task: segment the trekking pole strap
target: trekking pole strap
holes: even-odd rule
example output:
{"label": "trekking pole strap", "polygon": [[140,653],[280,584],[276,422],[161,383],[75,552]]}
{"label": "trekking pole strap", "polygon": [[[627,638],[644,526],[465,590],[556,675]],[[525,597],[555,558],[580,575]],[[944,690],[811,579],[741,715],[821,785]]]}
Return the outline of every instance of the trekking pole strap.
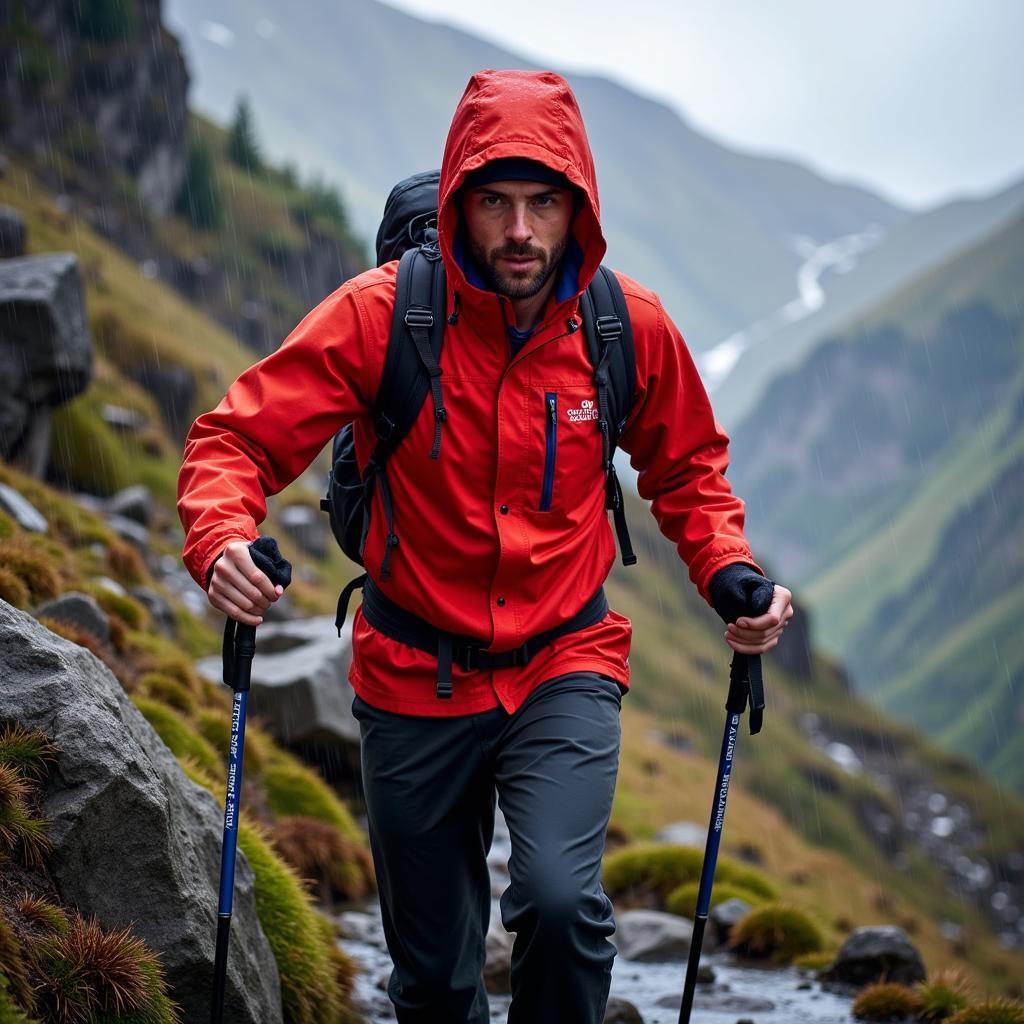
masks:
{"label": "trekking pole strap", "polygon": [[742,714],[746,708],[749,699],[750,711],[749,726],[751,735],[758,733],[762,728],[765,702],[762,668],[760,655],[749,655],[738,652],[734,652],[730,670],[730,686],[726,704],[726,711]]}

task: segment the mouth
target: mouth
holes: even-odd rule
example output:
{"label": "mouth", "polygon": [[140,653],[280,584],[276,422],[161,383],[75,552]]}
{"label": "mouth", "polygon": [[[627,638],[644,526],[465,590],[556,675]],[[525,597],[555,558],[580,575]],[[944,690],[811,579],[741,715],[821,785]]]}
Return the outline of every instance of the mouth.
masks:
{"label": "mouth", "polygon": [[527,257],[501,257],[502,261],[506,263],[513,271],[523,271],[528,270],[537,262],[537,258]]}

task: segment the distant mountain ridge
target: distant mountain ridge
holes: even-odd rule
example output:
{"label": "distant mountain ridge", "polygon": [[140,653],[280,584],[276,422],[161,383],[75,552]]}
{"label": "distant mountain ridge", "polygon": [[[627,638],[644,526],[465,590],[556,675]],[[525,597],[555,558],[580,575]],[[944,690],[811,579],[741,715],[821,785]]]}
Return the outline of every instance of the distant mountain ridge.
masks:
{"label": "distant mountain ridge", "polygon": [[[356,224],[371,238],[390,186],[411,172],[438,164],[452,113],[471,73],[485,67],[531,67],[523,58],[454,28],[420,20],[372,0],[297,4],[286,20],[267,2],[172,0],[165,9],[168,23],[180,34],[193,72],[192,104],[224,122],[239,91],[251,96],[262,135],[279,158],[298,157],[321,168],[342,185]],[[876,224],[887,230],[909,214],[863,188],[827,181],[796,162],[738,153],[701,136],[668,107],[599,77],[567,74],[584,112],[597,167],[610,264],[659,291],[694,351],[701,351],[792,297],[801,257],[793,240],[800,235],[826,240]]]}

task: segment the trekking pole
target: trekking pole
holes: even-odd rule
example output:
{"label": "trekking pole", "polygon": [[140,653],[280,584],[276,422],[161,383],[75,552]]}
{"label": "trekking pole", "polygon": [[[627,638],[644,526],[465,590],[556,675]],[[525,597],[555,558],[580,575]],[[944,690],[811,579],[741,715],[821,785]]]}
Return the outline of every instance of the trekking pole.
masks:
{"label": "trekking pole", "polygon": [[[689,1024],[690,1020],[704,932],[709,913],[712,884],[717,861],[736,744],[738,739],[741,719],[749,698],[750,710],[749,728],[752,736],[761,730],[765,703],[760,655],[749,655],[734,651],[730,672],[730,685],[726,705],[727,714],[722,743],[699,887],[695,917],[678,1024]],[[768,597],[758,593],[760,607],[753,614],[762,615],[770,605],[771,588],[766,588]]]}
{"label": "trekking pole", "polygon": [[[233,700],[219,892],[218,917],[211,1009],[211,1024],[221,1024],[226,980],[226,968],[232,910],[238,824],[241,789],[246,712],[252,662],[255,652],[256,627],[238,622],[229,617],[225,625],[223,649],[223,681],[233,689]],[[275,540],[270,537],[261,537],[249,545],[249,553],[257,567],[268,576],[273,584],[285,588],[291,583],[291,566],[281,555]]]}

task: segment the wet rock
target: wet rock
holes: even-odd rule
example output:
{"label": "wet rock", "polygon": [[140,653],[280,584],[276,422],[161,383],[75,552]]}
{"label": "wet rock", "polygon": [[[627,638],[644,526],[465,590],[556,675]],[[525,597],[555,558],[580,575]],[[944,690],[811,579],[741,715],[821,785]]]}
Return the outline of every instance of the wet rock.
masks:
{"label": "wet rock", "polygon": [[130,588],[130,592],[149,612],[153,623],[161,632],[168,636],[174,636],[176,629],[176,623],[173,609],[167,599],[155,591],[147,587],[139,585]]}
{"label": "wet rock", "polygon": [[650,962],[666,962],[686,959],[688,955],[692,938],[693,926],[690,921],[675,915],[649,910],[629,910],[616,913],[616,931],[611,938],[623,959]]}
{"label": "wet rock", "polygon": [[624,999],[616,997],[611,997],[608,1002],[604,1019],[604,1024],[644,1024],[640,1011],[630,1002]]}
{"label": "wet rock", "polygon": [[317,557],[323,557],[327,551],[328,531],[328,520],[326,515],[305,505],[289,505],[280,510],[279,519],[283,528],[292,540],[304,551]]}
{"label": "wet rock", "polygon": [[75,591],[69,591],[38,606],[32,613],[36,618],[47,617],[79,627],[102,643],[110,642],[110,619],[91,595]]}
{"label": "wet rock", "polygon": [[[134,706],[110,671],[88,651],[56,636],[27,615],[0,601],[0,663],[4,664],[5,684],[0,691],[0,715],[51,735],[62,751],[46,787],[42,811],[52,822],[51,835],[56,847],[47,864],[61,898],[110,929],[128,926],[162,957],[174,999],[182,1005],[182,1020],[207,1020],[213,956],[223,815],[212,795],[187,779],[174,757]],[[239,850],[226,1003],[231,1024],[280,1024],[282,1019],[277,967],[256,915],[253,872]]]}
{"label": "wet rock", "polygon": [[160,409],[162,417],[170,432],[175,436],[183,439],[192,421],[192,408],[196,395],[196,382],[191,372],[184,367],[146,362],[136,366],[130,371],[133,379],[152,394]]}
{"label": "wet rock", "polygon": [[107,424],[120,432],[128,434],[136,433],[146,427],[147,419],[141,412],[110,403],[106,403],[101,410],[101,417]]}
{"label": "wet rock", "polygon": [[752,908],[750,904],[741,898],[735,897],[713,906],[709,914],[710,930],[716,942],[720,945],[727,943],[733,929],[742,917],[749,913]]}
{"label": "wet rock", "polygon": [[106,517],[107,523],[118,536],[134,545],[145,554],[149,548],[149,532],[147,528],[134,520],[121,515],[111,514]]}
{"label": "wet rock", "polygon": [[[721,1014],[730,1013],[771,1013],[775,1008],[775,1004],[769,1000],[759,999],[718,990],[710,992],[694,994],[693,1009]],[[657,1000],[656,1005],[660,1007],[678,1010],[681,1003],[681,995],[667,996]]]}
{"label": "wet rock", "polygon": [[870,926],[856,929],[844,942],[834,961],[819,977],[824,981],[860,986],[882,980],[910,985],[925,979],[926,974],[921,955],[902,929],[894,926]]}
{"label": "wet rock", "polygon": [[0,261],[0,457],[41,478],[48,464],[52,409],[85,390],[92,376],[93,352],[84,302],[84,290],[77,257],[72,253],[54,253]]}
{"label": "wet rock", "polygon": [[26,228],[24,219],[18,211],[12,207],[5,205],[0,205],[0,258],[7,259],[19,257],[25,255]]}
{"label": "wet rock", "polygon": [[[332,617],[322,616],[285,622],[265,622],[257,633],[257,653],[252,664],[252,688],[249,700],[249,713],[263,717],[270,731],[285,744],[315,744],[323,747],[346,746],[358,749],[360,738],[359,726],[351,714],[352,691],[347,676],[350,660],[350,627],[346,626],[339,639]],[[214,680],[222,678],[222,662],[220,656],[200,660],[197,666],[202,673]]]}
{"label": "wet rock", "polygon": [[655,836],[654,841],[704,849],[707,839],[707,827],[693,822],[677,822],[664,826]]}
{"label": "wet rock", "polygon": [[382,950],[386,949],[386,944],[381,917],[379,913],[370,913],[362,911],[346,911],[337,916],[337,922],[342,932],[343,937],[355,940]]}
{"label": "wet rock", "polygon": [[115,494],[107,503],[108,512],[128,519],[147,527],[152,524],[154,508],[154,500],[149,488],[142,484],[137,484],[125,488]]}
{"label": "wet rock", "polygon": [[0,482],[0,509],[14,519],[21,528],[32,532],[47,533],[49,528],[46,520],[30,502],[18,491],[6,484]]}

